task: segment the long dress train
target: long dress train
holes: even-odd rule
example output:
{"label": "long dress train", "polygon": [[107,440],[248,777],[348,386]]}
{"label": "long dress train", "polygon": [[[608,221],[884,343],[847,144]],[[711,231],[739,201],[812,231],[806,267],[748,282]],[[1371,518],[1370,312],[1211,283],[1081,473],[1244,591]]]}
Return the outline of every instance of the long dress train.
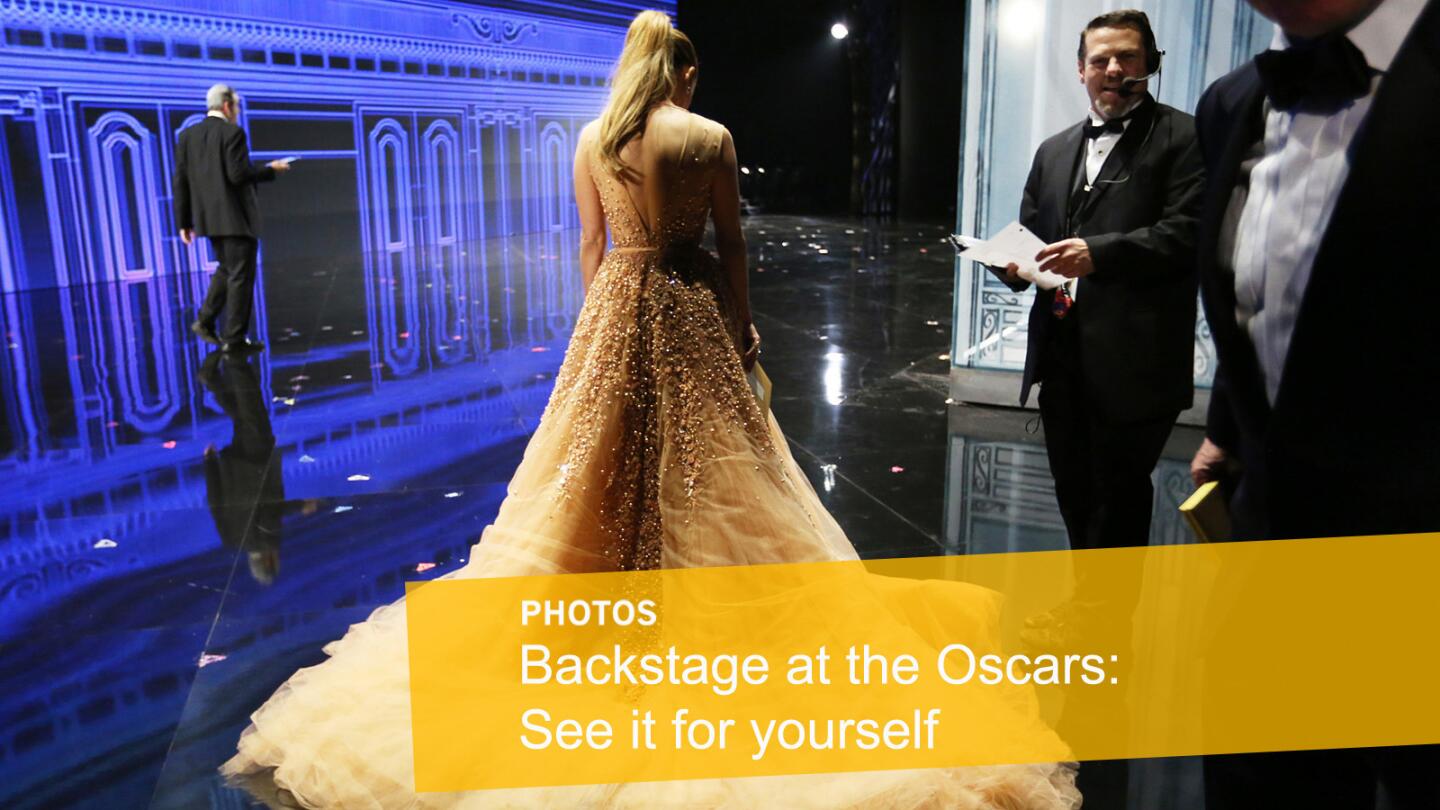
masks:
{"label": "long dress train", "polygon": [[[723,127],[698,116],[673,110],[653,114],[644,137],[657,171],[645,188],[659,215],[647,225],[626,185],[589,158],[612,242],[588,292],[550,401],[494,521],[455,578],[858,559],[854,549],[799,469],[774,418],[757,407],[736,352],[740,324],[719,262],[699,246],[710,210],[710,184],[721,163]],[[1077,807],[1072,768],[1062,765],[1031,765],[681,781],[442,794],[413,792],[404,601],[380,608],[325,649],[329,660],[294,674],[256,713],[222,772],[274,806],[367,808],[620,807],[746,808],[751,807],[1041,809]]]}

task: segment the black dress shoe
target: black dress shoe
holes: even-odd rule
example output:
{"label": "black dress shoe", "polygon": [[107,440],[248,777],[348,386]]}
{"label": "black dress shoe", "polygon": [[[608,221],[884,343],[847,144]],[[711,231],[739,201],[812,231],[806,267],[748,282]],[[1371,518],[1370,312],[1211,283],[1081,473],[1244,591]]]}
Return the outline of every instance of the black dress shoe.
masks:
{"label": "black dress shoe", "polygon": [[265,347],[263,343],[258,342],[247,339],[240,340],[225,344],[222,349],[226,354],[238,354],[263,351]]}
{"label": "black dress shoe", "polygon": [[206,327],[201,321],[197,320],[190,325],[190,330],[204,341],[213,345],[220,346],[221,342],[219,338],[212,328]]}

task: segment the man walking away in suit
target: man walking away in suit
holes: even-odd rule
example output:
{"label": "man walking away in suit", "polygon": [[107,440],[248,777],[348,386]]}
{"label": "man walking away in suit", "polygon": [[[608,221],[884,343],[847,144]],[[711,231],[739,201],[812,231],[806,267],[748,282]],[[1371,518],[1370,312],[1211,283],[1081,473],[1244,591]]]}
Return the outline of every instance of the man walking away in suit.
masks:
{"label": "man walking away in suit", "polygon": [[[255,186],[289,170],[289,162],[277,160],[264,165],[251,164],[245,131],[237,125],[241,97],[228,85],[216,84],[207,91],[207,116],[203,121],[183,130],[178,139],[173,190],[175,220],[182,240],[188,247],[197,235],[208,237],[218,264],[195,322],[190,327],[196,335],[230,353],[264,349],[263,344],[249,340],[246,336],[252,312],[261,220]],[[215,332],[215,323],[222,309],[227,311],[223,337]]]}
{"label": "man walking away in suit", "polygon": [[[1208,176],[1197,254],[1202,291],[1219,363],[1205,441],[1191,466],[1197,483],[1230,477],[1232,540],[1262,540],[1440,531],[1434,495],[1440,488],[1440,425],[1424,386],[1440,378],[1440,329],[1425,284],[1440,216],[1432,195],[1440,183],[1440,109],[1440,3],[1435,0],[1249,0],[1279,27],[1271,49],[1210,86],[1198,104],[1197,125]],[[1395,747],[1206,757],[1206,801],[1210,808],[1328,807],[1402,809],[1440,807],[1440,756],[1435,747]],[[1215,696],[1245,688],[1250,673],[1210,673]],[[1220,631],[1254,618],[1222,614]],[[1356,577],[1386,576],[1384,571],[1357,571]]]}

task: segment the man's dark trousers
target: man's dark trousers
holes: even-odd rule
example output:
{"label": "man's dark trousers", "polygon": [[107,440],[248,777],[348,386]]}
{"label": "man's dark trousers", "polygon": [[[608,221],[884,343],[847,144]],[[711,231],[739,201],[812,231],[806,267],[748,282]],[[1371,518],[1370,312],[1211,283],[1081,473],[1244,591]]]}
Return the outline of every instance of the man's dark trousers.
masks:
{"label": "man's dark trousers", "polygon": [[226,310],[224,332],[219,334],[221,342],[228,346],[245,340],[253,309],[254,287],[257,272],[258,240],[243,236],[209,236],[214,255],[218,265],[212,276],[205,298],[198,314],[198,319],[205,327],[214,330],[217,317],[222,309]]}
{"label": "man's dark trousers", "polygon": [[1147,546],[1153,499],[1152,473],[1180,411],[1167,411],[1163,416],[1119,423],[1105,417],[1084,393],[1078,321],[1084,317],[1084,300],[1077,300],[1065,318],[1053,323],[1043,353],[1039,400],[1049,460],[1059,506],[1073,550]]}

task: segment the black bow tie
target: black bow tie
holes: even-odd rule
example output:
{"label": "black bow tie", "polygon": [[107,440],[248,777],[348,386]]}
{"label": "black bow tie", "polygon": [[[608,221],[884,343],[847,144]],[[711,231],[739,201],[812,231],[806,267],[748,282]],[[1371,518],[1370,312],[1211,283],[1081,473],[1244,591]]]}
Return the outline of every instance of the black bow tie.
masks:
{"label": "black bow tie", "polygon": [[1333,114],[1369,92],[1372,72],[1362,52],[1346,36],[1330,36],[1311,43],[1293,46],[1282,51],[1269,50],[1257,55],[1255,61],[1266,93],[1275,108],[1288,112],[1304,112],[1325,115]]}
{"label": "black bow tie", "polygon": [[1125,122],[1129,119],[1129,115],[1121,118],[1111,119],[1099,124],[1087,122],[1084,126],[1084,134],[1086,138],[1091,139],[1097,138],[1106,133],[1123,133],[1125,129]]}

